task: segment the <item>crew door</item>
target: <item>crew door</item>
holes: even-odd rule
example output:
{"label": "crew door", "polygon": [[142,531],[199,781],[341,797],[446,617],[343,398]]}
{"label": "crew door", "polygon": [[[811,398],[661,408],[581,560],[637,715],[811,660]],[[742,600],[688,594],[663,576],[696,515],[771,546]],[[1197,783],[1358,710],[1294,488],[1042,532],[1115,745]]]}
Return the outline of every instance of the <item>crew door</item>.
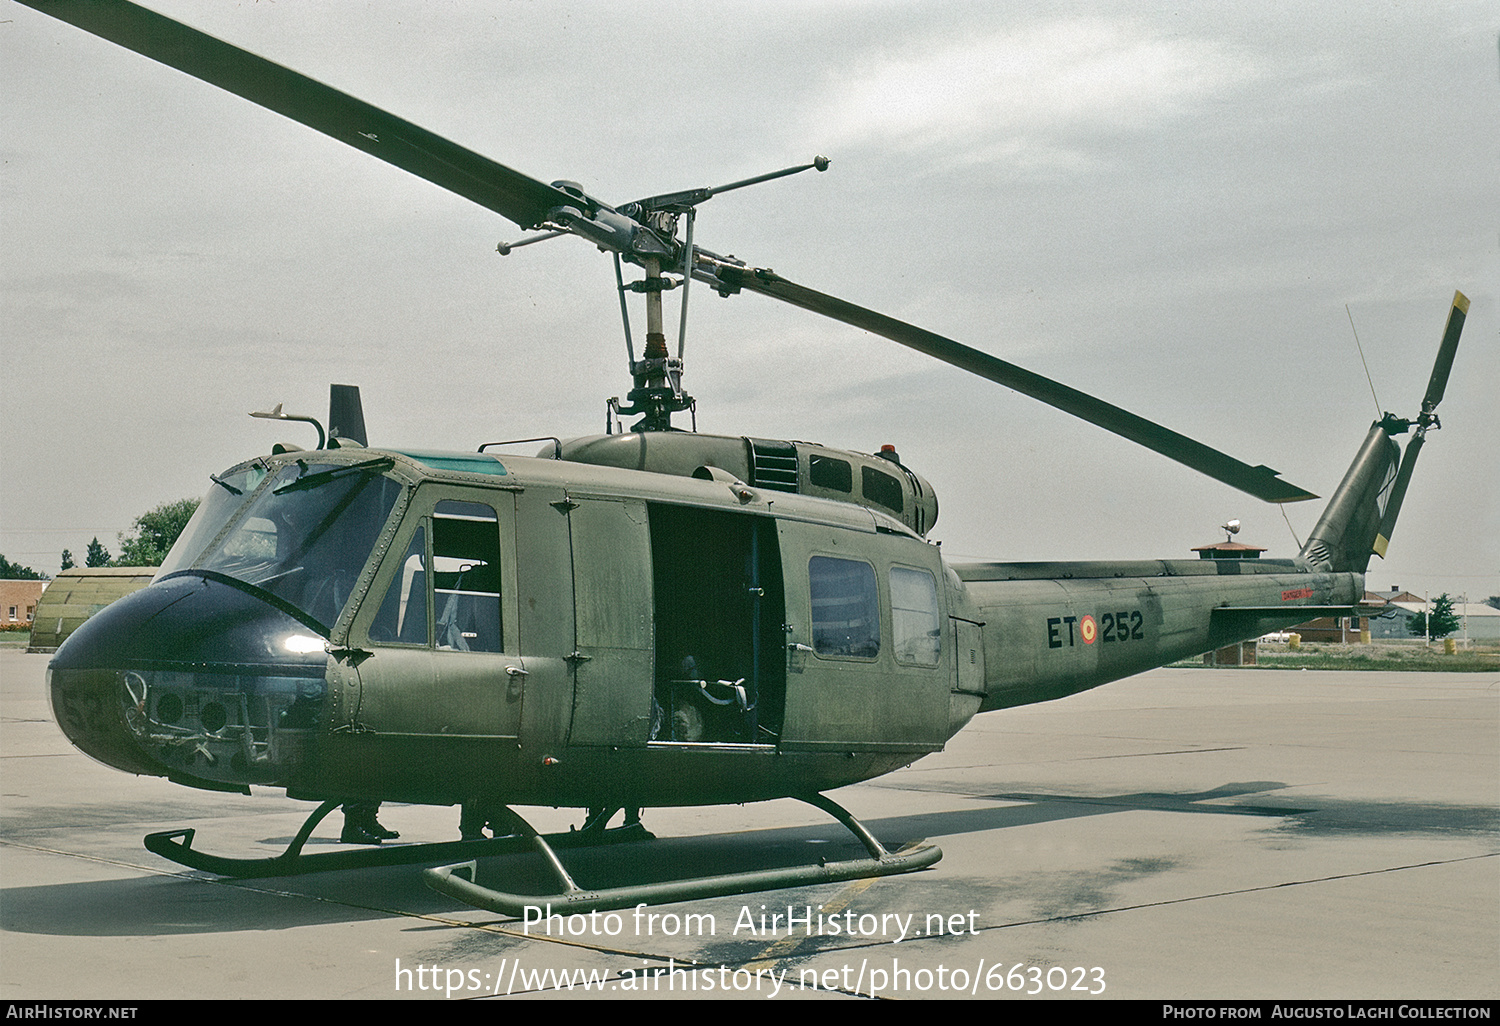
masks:
{"label": "crew door", "polygon": [[384,734],[446,738],[507,739],[519,737],[525,696],[526,667],[519,652],[515,604],[514,501],[511,492],[424,485],[416,495],[375,580],[350,638],[364,636],[356,664],[359,692],[352,727]]}

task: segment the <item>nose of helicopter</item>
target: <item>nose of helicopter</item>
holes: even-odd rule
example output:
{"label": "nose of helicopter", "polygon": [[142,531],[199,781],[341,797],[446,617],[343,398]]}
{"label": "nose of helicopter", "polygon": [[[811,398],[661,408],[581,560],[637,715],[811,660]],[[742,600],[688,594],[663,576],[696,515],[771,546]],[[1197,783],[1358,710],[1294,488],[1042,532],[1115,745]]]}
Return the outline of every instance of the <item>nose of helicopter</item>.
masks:
{"label": "nose of helicopter", "polygon": [[58,650],[48,669],[49,694],[55,721],[74,745],[89,756],[119,769],[217,789],[241,790],[250,783],[284,785],[305,761],[322,718],[327,658],[323,637],[291,613],[252,589],[209,577],[186,574],[161,581],[117,601],[86,621]]}

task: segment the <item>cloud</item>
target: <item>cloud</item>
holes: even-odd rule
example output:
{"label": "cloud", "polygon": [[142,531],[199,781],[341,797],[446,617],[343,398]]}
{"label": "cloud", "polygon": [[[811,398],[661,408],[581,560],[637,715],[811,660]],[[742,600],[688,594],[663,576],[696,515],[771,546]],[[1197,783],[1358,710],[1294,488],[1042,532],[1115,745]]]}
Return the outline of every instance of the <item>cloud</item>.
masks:
{"label": "cloud", "polygon": [[1186,112],[1256,75],[1248,55],[1212,39],[1167,36],[1127,21],[1089,18],[1060,20],[1023,28],[920,44],[877,60],[864,53],[859,71],[832,75],[829,94],[812,115],[820,124],[833,127],[833,146],[875,146],[944,151],[955,164],[1003,159],[1024,166],[1076,166],[1089,161],[1089,137],[1109,135]]}

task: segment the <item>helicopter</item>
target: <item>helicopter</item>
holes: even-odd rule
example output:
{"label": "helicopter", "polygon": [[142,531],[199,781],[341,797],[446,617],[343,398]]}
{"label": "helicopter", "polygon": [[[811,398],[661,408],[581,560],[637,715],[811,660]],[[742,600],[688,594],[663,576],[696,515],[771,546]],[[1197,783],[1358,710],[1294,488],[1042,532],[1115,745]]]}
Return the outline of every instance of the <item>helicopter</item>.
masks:
{"label": "helicopter", "polygon": [[[607,403],[603,435],[506,441],[542,445],[534,456],[510,455],[499,442],[468,452],[371,446],[357,389],[333,386],[327,423],[273,409],[266,418],[313,422],[319,439],[312,450],[283,444],[212,476],[208,494],[150,586],[95,615],[58,650],[48,674],[56,722],[79,750],[120,769],[219,792],[270,786],[318,805],[282,857],[240,860],[196,850],[191,830],[151,834],[146,847],[188,866],[238,876],[469,858],[427,872],[433,887],[478,906],[514,915],[541,900],[579,912],[916,870],[942,857],[933,844],[892,853],[824,792],[891,772],[938,750],[975,715],[1065,696],[1318,616],[1350,614],[1361,600],[1370,555],[1384,555],[1427,432],[1434,429],[1469,303],[1456,294],[1419,414],[1377,420],[1298,556],[1284,560],[1175,560],[1026,563],[949,561],[928,539],[939,514],[935,488],[892,448],[869,454],[791,439],[699,434],[682,372],[687,300],[694,287],[728,297],[749,291],[864,330],[1073,414],[1270,503],[1315,499],[1265,466],[1252,466],[1102,400],[916,326],[815,290],[693,241],[697,209],[716,195],[829,165],[825,158],[727,184],[608,204],[569,181],[538,181],[299,74],[131,3],[21,2],[289,117],[502,215],[530,235],[501,250],[577,235],[614,259],[632,389]],[[645,836],[640,826],[606,827],[619,810],[790,799],[811,803],[843,823],[867,847],[867,859],[597,890],[576,886],[554,849]],[[496,838],[302,855],[315,825],[340,805],[379,801],[481,809]],[[478,857],[529,846],[548,858],[561,890],[541,898],[480,885]],[[513,811],[517,804],[589,809],[583,830],[546,838]],[[664,293],[678,292],[682,314],[677,355],[668,346]],[[645,304],[646,334],[637,358],[626,305],[633,294]]]}

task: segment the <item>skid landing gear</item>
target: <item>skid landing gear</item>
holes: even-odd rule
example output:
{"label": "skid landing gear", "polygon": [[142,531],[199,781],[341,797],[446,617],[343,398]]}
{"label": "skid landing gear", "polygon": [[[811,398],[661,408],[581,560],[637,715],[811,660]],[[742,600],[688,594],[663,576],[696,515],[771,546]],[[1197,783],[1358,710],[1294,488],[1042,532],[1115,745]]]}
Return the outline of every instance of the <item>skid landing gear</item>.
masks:
{"label": "skid landing gear", "polygon": [[[926,844],[894,853],[888,852],[852,814],[821,794],[799,799],[830,814],[860,839],[869,853],[868,858],[680,880],[616,888],[589,890],[578,887],[565,869],[548,839],[527,826],[532,846],[548,863],[563,889],[551,895],[524,895],[488,889],[477,882],[477,861],[424,870],[424,877],[429,886],[445,895],[484,910],[522,918],[527,907],[535,908],[544,904],[564,914],[581,913],[633,907],[640,903],[659,904],[822,883],[907,873],[933,865],[943,856],[940,848]],[[550,838],[585,836],[587,830]]]}
{"label": "skid landing gear", "polygon": [[[192,848],[196,830],[189,828],[146,835],[144,845],[149,851],[182,865],[232,878],[250,878],[299,875],[338,870],[438,862],[459,858],[471,859],[527,851],[540,839],[526,822],[506,808],[508,833],[491,838],[430,843],[385,845],[303,855],[302,849],[318,824],[342,802],[326,801],[309,815],[287,849],[278,856],[263,858],[240,858],[219,856]],[[637,841],[651,838],[637,822],[616,829],[604,829],[602,822],[593,832],[575,831],[550,836],[547,840],[557,847],[568,848]]]}

